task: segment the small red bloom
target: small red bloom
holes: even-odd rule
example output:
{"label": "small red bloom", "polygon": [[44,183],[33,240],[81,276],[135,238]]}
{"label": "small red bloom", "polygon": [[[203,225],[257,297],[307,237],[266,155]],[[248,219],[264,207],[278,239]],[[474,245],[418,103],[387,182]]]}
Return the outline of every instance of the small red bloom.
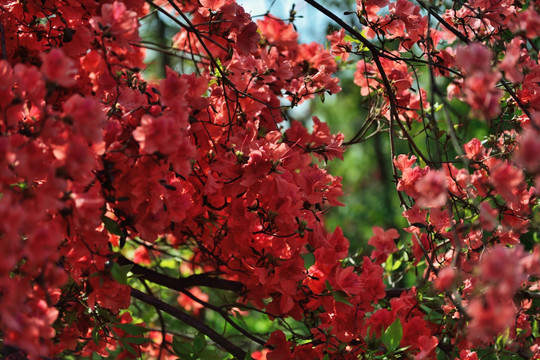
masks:
{"label": "small red bloom", "polygon": [[68,87],[73,86],[76,82],[75,76],[78,71],[73,60],[65,55],[61,49],[53,48],[50,52],[42,55],[42,59],[43,63],[41,69],[45,76],[51,81],[57,82],[60,86]]}
{"label": "small red bloom", "polygon": [[417,200],[417,204],[422,207],[434,208],[443,206],[446,202],[447,196],[447,182],[445,172],[440,171],[431,170],[415,184],[415,189],[420,196]]}
{"label": "small red bloom", "polygon": [[434,287],[440,291],[449,290],[453,283],[454,283],[456,276],[456,271],[454,267],[450,266],[440,269],[434,282]]}
{"label": "small red bloom", "polygon": [[374,235],[369,240],[368,244],[374,246],[375,248],[372,253],[371,257],[373,258],[376,263],[380,264],[384,262],[388,257],[391,254],[398,250],[394,240],[399,238],[399,235],[396,229],[390,229],[386,231],[379,227],[375,226],[372,228]]}

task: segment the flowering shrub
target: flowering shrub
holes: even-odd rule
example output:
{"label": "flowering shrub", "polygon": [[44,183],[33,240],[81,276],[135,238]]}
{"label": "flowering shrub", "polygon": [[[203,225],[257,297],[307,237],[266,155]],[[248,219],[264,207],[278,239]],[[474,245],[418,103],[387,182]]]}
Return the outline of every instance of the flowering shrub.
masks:
{"label": "flowering shrub", "polygon": [[[540,358],[539,309],[540,261],[537,190],[540,180],[540,90],[538,56],[539,3],[506,0],[435,6],[422,0],[359,1],[352,14],[364,26],[361,32],[313,0],[304,0],[343,28],[328,36],[329,44],[300,44],[294,26],[269,14],[255,21],[233,0],[142,1],[32,0],[4,2],[0,7],[0,215],[0,310],[1,354],[35,359],[92,357],[173,359],[178,358],[328,359],[389,358],[439,359]],[[331,207],[341,205],[341,179],[326,172],[323,162],[342,157],[346,147],[367,139],[373,124],[389,137],[394,178],[408,226],[403,229],[384,229],[373,223],[372,251],[357,258],[349,257],[349,244],[340,228],[327,232],[323,214]],[[332,134],[327,124],[314,117],[311,130],[284,111],[311,99],[340,92],[338,68],[354,67],[354,82],[373,107],[362,131],[347,142],[343,134]],[[146,79],[143,75],[146,42],[140,38],[140,21],[152,13],[160,13],[178,27],[169,51],[192,62],[192,75],[167,68],[163,80]],[[472,118],[483,120],[492,131],[486,139],[468,138],[462,130]],[[261,330],[243,320],[261,314],[274,321],[271,327]],[[388,279],[418,274],[414,286],[396,287]],[[397,154],[394,145],[403,140],[410,146],[410,154]],[[426,74],[427,90],[420,86],[419,75]]]}

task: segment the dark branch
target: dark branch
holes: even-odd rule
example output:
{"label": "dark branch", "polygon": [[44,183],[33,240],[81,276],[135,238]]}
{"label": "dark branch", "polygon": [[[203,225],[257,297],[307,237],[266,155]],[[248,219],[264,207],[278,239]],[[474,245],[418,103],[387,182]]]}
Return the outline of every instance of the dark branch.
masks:
{"label": "dark branch", "polygon": [[117,263],[120,265],[132,265],[131,271],[135,274],[141,276],[146,280],[173,290],[180,291],[196,286],[204,286],[216,289],[229,290],[239,293],[245,290],[244,285],[239,282],[219,278],[205,274],[192,275],[184,278],[174,278],[157,272],[139,265],[122,256],[118,256]]}
{"label": "dark branch", "polygon": [[435,11],[431,5],[422,0],[417,0],[418,3],[425,9],[434,17],[445,27],[457,37],[462,41],[467,44],[469,44],[470,40],[463,34],[458,30],[447,22]]}
{"label": "dark branch", "polygon": [[3,25],[4,24],[0,24],[0,40],[1,44],[2,58],[5,60],[7,60],[7,54],[5,36],[5,31]]}
{"label": "dark branch", "polygon": [[246,352],[212,329],[203,323],[200,322],[186,313],[152,296],[135,289],[131,288],[131,296],[173,316],[183,322],[206,335],[217,344],[232,355],[237,359],[244,360],[246,356]]}
{"label": "dark branch", "polygon": [[385,290],[386,294],[385,298],[388,299],[399,297],[400,297],[403,292],[406,292],[410,290],[411,289],[405,288],[388,288]]}

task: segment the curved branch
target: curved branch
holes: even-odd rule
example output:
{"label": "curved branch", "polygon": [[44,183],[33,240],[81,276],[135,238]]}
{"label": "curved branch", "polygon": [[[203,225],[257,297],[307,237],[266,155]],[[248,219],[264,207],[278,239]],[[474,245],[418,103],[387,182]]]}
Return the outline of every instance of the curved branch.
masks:
{"label": "curved branch", "polygon": [[217,344],[236,358],[240,360],[244,360],[246,356],[246,352],[212,329],[203,323],[200,322],[186,313],[152,296],[135,289],[131,287],[131,296],[156,308],[169,314],[206,335]]}
{"label": "curved branch", "polygon": [[182,291],[188,288],[196,286],[204,286],[216,289],[228,290],[240,293],[246,289],[243,284],[237,281],[228,280],[219,278],[205,274],[198,274],[183,278],[174,278],[157,272],[139,265],[120,255],[117,259],[117,263],[120,265],[132,265],[131,272],[142,277],[146,280],[173,290]]}

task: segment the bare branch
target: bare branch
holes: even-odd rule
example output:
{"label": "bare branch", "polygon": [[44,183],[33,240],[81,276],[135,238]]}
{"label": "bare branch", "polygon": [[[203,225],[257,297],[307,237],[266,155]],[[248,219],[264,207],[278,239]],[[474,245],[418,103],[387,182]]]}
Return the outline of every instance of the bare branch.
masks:
{"label": "bare branch", "polygon": [[130,260],[122,256],[118,256],[117,263],[120,265],[132,265],[131,271],[135,274],[141,276],[146,280],[173,290],[180,291],[196,286],[204,286],[216,289],[228,290],[240,293],[244,290],[244,285],[239,282],[219,278],[205,274],[192,275],[184,278],[174,278],[136,264]]}
{"label": "bare branch", "polygon": [[173,316],[183,322],[201,332],[207,336],[220,346],[231,354],[237,359],[244,360],[246,356],[246,352],[212,329],[203,323],[200,322],[186,313],[150,295],[144,293],[136,289],[131,288],[131,296]]}

